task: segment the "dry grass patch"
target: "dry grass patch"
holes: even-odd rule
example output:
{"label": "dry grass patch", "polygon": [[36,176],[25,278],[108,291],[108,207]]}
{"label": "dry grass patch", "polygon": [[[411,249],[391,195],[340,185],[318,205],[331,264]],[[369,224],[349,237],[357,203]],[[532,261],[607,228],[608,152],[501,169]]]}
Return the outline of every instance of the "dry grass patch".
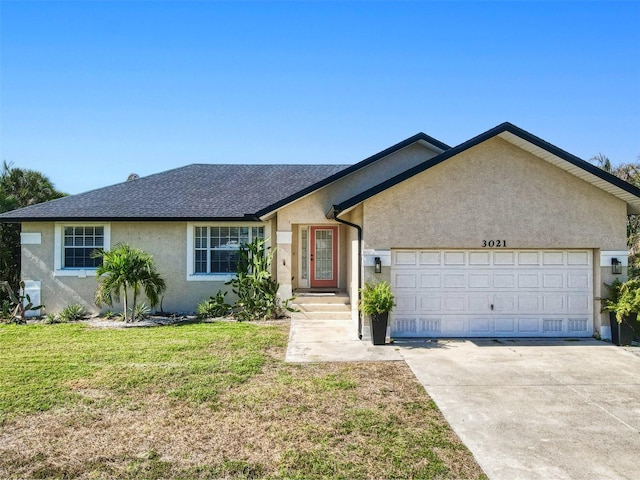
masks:
{"label": "dry grass patch", "polygon": [[[58,367],[54,385],[58,393],[44,402],[25,402],[0,394],[0,478],[9,478],[469,478],[483,478],[483,474],[467,449],[460,443],[406,365],[398,363],[292,365],[283,363],[287,326],[210,324],[149,329],[137,334],[128,329],[123,336],[105,337],[106,332],[79,326],[58,326],[27,335],[36,343],[51,334],[60,342],[77,336],[93,348],[104,347],[105,359],[102,363],[88,351],[73,347],[75,357],[87,355],[95,360],[77,371]],[[28,362],[29,354],[0,352],[0,375],[8,372],[6,361]],[[0,341],[4,341],[33,327],[13,327],[0,331]],[[38,378],[46,362],[36,361],[30,373]],[[164,343],[164,349],[146,346],[148,342]],[[37,383],[27,390],[38,393]]]}

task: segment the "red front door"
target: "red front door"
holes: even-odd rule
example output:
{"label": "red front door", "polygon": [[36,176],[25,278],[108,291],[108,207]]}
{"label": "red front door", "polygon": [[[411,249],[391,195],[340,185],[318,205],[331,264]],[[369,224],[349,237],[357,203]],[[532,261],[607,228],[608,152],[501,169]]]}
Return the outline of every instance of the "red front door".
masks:
{"label": "red front door", "polygon": [[337,275],[338,269],[337,253],[338,251],[338,226],[312,227],[310,229],[311,233],[310,238],[311,247],[310,264],[311,276],[310,287],[337,287],[338,283]]}

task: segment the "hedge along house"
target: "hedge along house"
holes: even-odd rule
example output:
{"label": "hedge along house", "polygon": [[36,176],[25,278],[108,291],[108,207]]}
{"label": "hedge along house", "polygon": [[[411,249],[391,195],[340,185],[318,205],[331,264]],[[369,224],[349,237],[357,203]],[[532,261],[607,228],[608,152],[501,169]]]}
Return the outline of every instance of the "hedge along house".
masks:
{"label": "hedge along house", "polygon": [[607,295],[605,284],[622,275],[613,273],[612,263],[627,264],[626,215],[640,213],[640,190],[507,122],[453,148],[421,133],[353,165],[193,165],[2,214],[0,221],[22,223],[22,275],[30,292],[53,312],[78,301],[91,309],[96,282],[91,251],[125,241],[152,253],[169,286],[162,305],[166,311],[194,311],[196,304],[221,289],[232,276],[239,245],[257,236],[268,238],[277,255],[273,267],[284,298],[303,291],[344,291],[351,299],[354,333],[363,331],[357,308],[358,288],[366,281],[390,281],[398,303],[391,315],[392,337],[523,337],[610,336],[608,318],[600,314],[598,298]]}

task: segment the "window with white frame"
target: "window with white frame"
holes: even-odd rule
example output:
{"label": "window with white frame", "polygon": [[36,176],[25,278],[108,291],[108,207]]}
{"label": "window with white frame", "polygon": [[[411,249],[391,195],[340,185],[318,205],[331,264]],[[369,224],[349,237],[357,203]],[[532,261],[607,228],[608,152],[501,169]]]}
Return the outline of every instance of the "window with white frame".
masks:
{"label": "window with white frame", "polygon": [[75,276],[85,278],[88,271],[94,270],[103,263],[101,258],[92,258],[95,251],[110,249],[110,233],[111,227],[110,223],[86,223],[55,223],[54,251],[54,276]]}
{"label": "window with white frame", "polygon": [[64,226],[63,231],[64,236],[63,243],[62,268],[86,268],[91,269],[96,268],[102,264],[102,259],[94,257],[95,252],[105,249],[105,231],[104,226]]}
{"label": "window with white frame", "polygon": [[241,245],[252,242],[256,238],[264,238],[264,226],[195,226],[193,233],[194,257],[193,255],[194,266],[193,273],[198,274],[230,274],[235,273],[238,256]]}

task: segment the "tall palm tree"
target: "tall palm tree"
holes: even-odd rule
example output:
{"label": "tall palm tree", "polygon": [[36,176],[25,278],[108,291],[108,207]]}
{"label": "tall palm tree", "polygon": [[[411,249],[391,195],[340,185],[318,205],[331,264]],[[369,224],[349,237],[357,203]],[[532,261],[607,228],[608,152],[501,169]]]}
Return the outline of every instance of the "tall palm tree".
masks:
{"label": "tall palm tree", "polygon": [[[113,301],[119,302],[122,294],[125,321],[129,321],[128,310],[128,291],[131,290],[133,295],[133,305],[131,310],[135,309],[138,295],[143,291],[152,307],[158,304],[161,296],[166,289],[166,282],[157,271],[155,263],[152,256],[142,250],[126,244],[118,244],[110,251],[97,251],[94,256],[102,258],[102,265],[97,268],[98,285],[94,299],[97,306],[105,304],[113,307]],[[131,318],[133,321],[133,311]]]}
{"label": "tall palm tree", "polygon": [[[0,213],[62,197],[66,195],[56,190],[52,182],[43,174],[33,170],[14,168],[11,163],[4,161],[0,169]],[[0,224],[0,280],[7,280],[13,289],[18,290],[20,278],[20,224]]]}

